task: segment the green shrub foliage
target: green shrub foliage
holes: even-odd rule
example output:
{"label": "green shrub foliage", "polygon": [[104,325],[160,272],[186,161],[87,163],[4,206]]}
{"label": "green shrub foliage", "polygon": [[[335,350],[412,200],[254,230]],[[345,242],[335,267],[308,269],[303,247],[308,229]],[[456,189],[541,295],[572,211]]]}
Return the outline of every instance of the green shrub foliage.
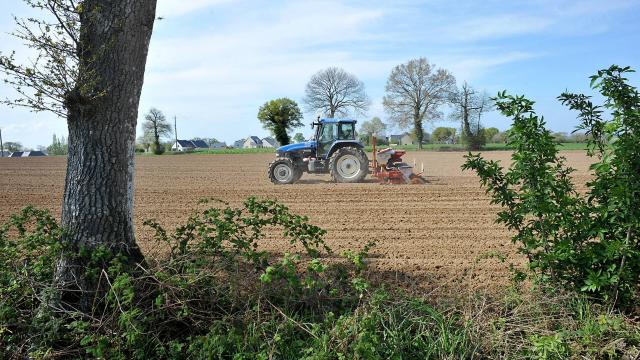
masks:
{"label": "green shrub foliage", "polygon": [[463,168],[476,171],[482,184],[492,196],[492,203],[502,205],[497,221],[516,233],[512,239],[529,261],[529,267],[545,281],[553,281],[614,305],[633,305],[638,299],[640,275],[640,98],[636,88],[628,84],[625,74],[633,70],[612,66],[591,77],[591,86],[605,98],[604,106],[594,105],[589,96],[567,93],[560,95],[559,100],[573,110],[577,110],[582,124],[578,127],[589,135],[589,155],[596,159],[591,168],[594,178],[587,183],[588,190],[586,195],[579,194],[570,176],[573,170],[565,165],[565,159],[560,156],[553,136],[545,127],[544,119],[536,114],[533,108],[534,103],[522,96],[512,96],[501,92],[496,99],[497,109],[514,120],[508,136],[508,142],[515,150],[512,156],[512,163],[506,171],[497,161],[487,161],[480,155],[469,154]]}
{"label": "green shrub foliage", "polygon": [[[413,357],[426,351],[438,357],[473,353],[468,334],[455,315],[443,315],[424,303],[408,299],[391,298],[384,292],[372,292],[364,276],[367,254],[373,244],[366,244],[361,251],[351,251],[336,257],[323,241],[325,230],[309,223],[308,218],[290,213],[287,207],[274,201],[250,198],[238,209],[222,203],[193,213],[183,225],[170,232],[152,220],[145,223],[155,230],[156,248],[164,251],[134,269],[126,265],[126,259],[103,248],[90,252],[80,248],[77,255],[88,258],[85,275],[97,277],[102,285],[95,294],[90,313],[75,311],[48,299],[55,299],[56,289],[52,288],[57,258],[61,251],[70,252],[60,242],[63,233],[49,212],[27,208],[0,228],[0,359],[35,358],[184,359],[255,358],[315,359]],[[263,251],[261,245],[271,241],[285,241],[292,246],[284,256]]]}

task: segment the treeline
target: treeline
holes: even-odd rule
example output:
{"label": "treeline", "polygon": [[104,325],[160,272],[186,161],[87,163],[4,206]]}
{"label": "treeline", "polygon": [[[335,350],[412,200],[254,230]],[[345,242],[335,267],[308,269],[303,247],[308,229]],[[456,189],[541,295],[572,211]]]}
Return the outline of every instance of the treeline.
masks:
{"label": "treeline", "polygon": [[49,146],[45,146],[39,145],[35,149],[28,147],[23,146],[21,142],[14,142],[12,141],[3,143],[3,150],[9,152],[9,153],[25,151],[32,151],[36,150],[45,152],[50,155],[68,155],[68,144],[67,139],[63,136],[58,137],[56,134],[53,134],[52,142]]}

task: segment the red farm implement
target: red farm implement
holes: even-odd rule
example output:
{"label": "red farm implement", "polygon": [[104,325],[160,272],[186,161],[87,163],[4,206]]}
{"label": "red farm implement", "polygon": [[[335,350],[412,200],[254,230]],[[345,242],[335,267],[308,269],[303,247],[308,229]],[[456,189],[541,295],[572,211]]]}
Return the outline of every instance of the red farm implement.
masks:
{"label": "red farm implement", "polygon": [[406,150],[399,150],[390,148],[386,148],[379,150],[376,149],[376,139],[374,135],[372,138],[373,150],[373,159],[370,161],[371,175],[379,179],[380,183],[385,184],[423,184],[427,181],[422,177],[424,170],[424,164],[421,172],[416,175],[413,171],[414,167],[402,161],[402,156],[406,154]]}

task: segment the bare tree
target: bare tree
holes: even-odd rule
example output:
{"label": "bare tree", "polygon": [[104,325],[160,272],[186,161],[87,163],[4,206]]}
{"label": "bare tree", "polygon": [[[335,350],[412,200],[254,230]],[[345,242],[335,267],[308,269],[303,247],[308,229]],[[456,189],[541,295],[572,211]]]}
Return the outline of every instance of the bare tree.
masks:
{"label": "bare tree", "polygon": [[322,70],[312,76],[306,87],[305,94],[304,103],[308,112],[318,112],[333,119],[336,115],[342,116],[346,116],[350,114],[357,115],[366,113],[370,104],[370,100],[365,92],[364,83],[358,79],[355,75],[348,73],[342,69],[337,67],[331,67]]}
{"label": "bare tree", "polygon": [[453,107],[453,111],[450,115],[451,119],[461,123],[462,139],[471,150],[479,150],[484,144],[486,140],[481,123],[481,118],[484,113],[491,110],[492,106],[492,102],[486,92],[479,92],[464,82],[461,88],[451,93],[450,101]]}
{"label": "bare tree", "polygon": [[154,148],[153,149],[154,153],[159,154],[164,153],[164,147],[161,146],[160,142],[161,138],[171,135],[173,133],[172,126],[167,120],[164,114],[158,108],[151,108],[145,116],[145,119],[143,123],[143,138],[152,140]]}
{"label": "bare tree", "polygon": [[450,94],[455,87],[455,78],[447,70],[437,69],[424,58],[418,58],[397,66],[391,71],[386,86],[386,94],[383,99],[383,104],[391,119],[401,128],[406,128],[412,124],[420,149],[422,145],[424,135],[423,124],[425,120],[430,121],[439,120],[442,116],[439,107],[448,101]]}
{"label": "bare tree", "polygon": [[6,79],[20,94],[17,99],[4,101],[10,105],[27,107],[35,111],[50,111],[67,119],[69,154],[62,209],[62,225],[65,230],[64,241],[71,247],[60,256],[54,281],[61,295],[56,302],[84,310],[90,308],[89,300],[98,287],[97,279],[86,276],[85,269],[89,259],[80,255],[82,248],[90,254],[95,250],[102,248],[125,257],[131,266],[145,260],[136,243],[133,224],[133,202],[135,134],[140,93],[143,83],[148,48],[155,18],[156,0],[25,0],[31,7],[49,12],[48,20],[33,18],[24,20],[16,19],[18,28],[15,34],[39,55],[27,65],[17,64],[13,55],[0,56],[0,71],[7,75]]}

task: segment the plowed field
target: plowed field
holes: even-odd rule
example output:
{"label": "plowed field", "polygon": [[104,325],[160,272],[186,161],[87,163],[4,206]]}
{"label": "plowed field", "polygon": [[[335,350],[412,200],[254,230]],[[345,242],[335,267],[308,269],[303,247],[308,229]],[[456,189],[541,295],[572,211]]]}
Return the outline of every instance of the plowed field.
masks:
{"label": "plowed field", "polygon": [[[326,241],[334,250],[357,249],[371,239],[378,241],[371,260],[375,277],[381,277],[391,284],[427,291],[449,288],[460,279],[473,287],[487,288],[506,283],[508,276],[508,263],[521,261],[510,242],[510,233],[494,223],[497,206],[491,206],[474,173],[459,170],[464,160],[461,152],[418,152],[407,154],[404,159],[408,162],[424,163],[429,184],[423,185],[380,185],[372,181],[358,184],[336,184],[329,182],[329,177],[305,174],[299,184],[284,186],[271,185],[266,176],[267,163],[274,157],[270,154],[153,156],[137,158],[136,199],[135,211],[138,240],[145,251],[152,252],[151,231],[142,226],[144,219],[155,218],[169,230],[185,221],[200,198],[213,197],[238,205],[247,197],[275,198],[287,205],[296,213],[308,215],[311,222],[328,230]],[[4,222],[10,214],[29,204],[50,209],[59,217],[66,164],[64,156],[43,158],[0,158],[0,222]],[[577,170],[574,177],[578,184],[584,184],[588,177],[589,160],[582,151],[565,151],[568,164]],[[510,152],[486,152],[485,158],[509,161]],[[270,250],[279,251],[287,244],[274,241],[265,246]],[[492,253],[507,256],[506,264],[495,258],[478,260]]]}

